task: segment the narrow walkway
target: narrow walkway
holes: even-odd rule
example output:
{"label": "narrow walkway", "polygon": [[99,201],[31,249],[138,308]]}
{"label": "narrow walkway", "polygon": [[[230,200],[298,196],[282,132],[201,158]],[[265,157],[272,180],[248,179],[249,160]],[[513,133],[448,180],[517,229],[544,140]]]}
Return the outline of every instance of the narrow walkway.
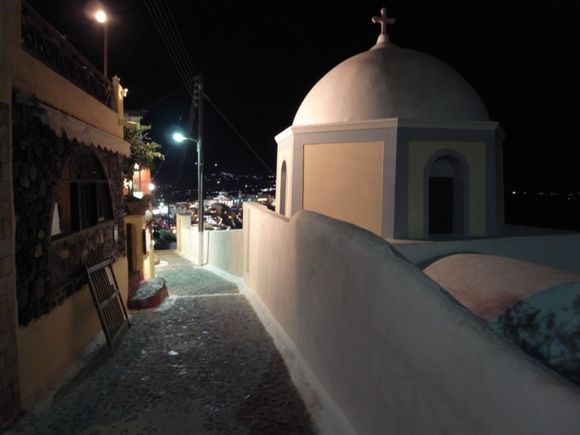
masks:
{"label": "narrow walkway", "polygon": [[134,313],[131,327],[113,355],[104,348],[67,384],[58,390],[52,400],[41,404],[22,418],[8,434],[301,434],[314,434],[309,415],[291,381],[286,368],[272,341],[246,300],[234,285],[203,269],[197,269],[188,261],[169,251],[157,252],[160,262],[156,274],[166,278],[170,296],[158,309]]}

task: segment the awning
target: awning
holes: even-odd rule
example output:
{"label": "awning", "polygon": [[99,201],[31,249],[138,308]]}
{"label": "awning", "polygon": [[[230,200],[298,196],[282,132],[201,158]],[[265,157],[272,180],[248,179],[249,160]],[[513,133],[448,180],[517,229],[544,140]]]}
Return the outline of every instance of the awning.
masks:
{"label": "awning", "polygon": [[103,131],[67,114],[47,105],[40,103],[40,105],[45,111],[43,116],[41,116],[41,121],[52,129],[59,138],[65,135],[70,140],[74,139],[81,143],[101,148],[128,156],[130,153],[130,147],[129,143],[104,131]]}

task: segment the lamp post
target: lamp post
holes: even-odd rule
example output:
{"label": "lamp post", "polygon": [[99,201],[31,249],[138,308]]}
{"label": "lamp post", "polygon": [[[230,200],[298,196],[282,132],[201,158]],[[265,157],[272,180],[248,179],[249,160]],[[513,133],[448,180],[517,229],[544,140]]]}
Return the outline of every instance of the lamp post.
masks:
{"label": "lamp post", "polygon": [[195,143],[197,148],[197,166],[198,188],[198,265],[200,266],[204,265],[203,252],[204,210],[203,199],[203,168],[202,145],[201,140],[197,140],[186,136],[179,132],[176,132],[172,135],[174,142],[181,143],[185,141],[189,141]]}
{"label": "lamp post", "polygon": [[94,16],[97,22],[103,25],[104,35],[103,63],[103,74],[107,79],[108,75],[108,17],[104,9],[100,9],[96,11]]}

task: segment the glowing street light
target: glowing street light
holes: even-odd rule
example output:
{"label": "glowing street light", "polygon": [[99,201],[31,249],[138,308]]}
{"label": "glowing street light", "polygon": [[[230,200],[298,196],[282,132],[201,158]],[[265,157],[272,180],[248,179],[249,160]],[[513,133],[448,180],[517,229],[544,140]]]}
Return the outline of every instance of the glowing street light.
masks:
{"label": "glowing street light", "polygon": [[201,266],[204,264],[203,255],[203,242],[204,220],[203,190],[203,172],[202,153],[201,140],[198,140],[188,137],[177,131],[172,134],[173,140],[177,143],[181,143],[188,141],[195,143],[197,148],[197,160],[198,192],[198,265]]}
{"label": "glowing street light", "polygon": [[97,22],[103,25],[104,33],[104,40],[103,61],[103,73],[106,79],[108,75],[108,18],[107,14],[104,9],[100,9],[95,12],[94,17]]}
{"label": "glowing street light", "polygon": [[105,11],[101,9],[95,13],[95,19],[100,23],[105,23],[107,20],[107,15]]}
{"label": "glowing street light", "polygon": [[172,136],[173,140],[178,143],[181,143],[187,140],[194,141],[192,142],[197,142],[195,139],[189,138],[185,136],[180,132],[174,132]]}

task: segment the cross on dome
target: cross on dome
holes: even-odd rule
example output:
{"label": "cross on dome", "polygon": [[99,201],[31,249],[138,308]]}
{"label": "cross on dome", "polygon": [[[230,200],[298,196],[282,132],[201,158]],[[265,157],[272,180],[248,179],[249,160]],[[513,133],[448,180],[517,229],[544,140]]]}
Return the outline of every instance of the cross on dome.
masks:
{"label": "cross on dome", "polygon": [[381,27],[381,33],[378,38],[377,45],[381,46],[385,43],[389,41],[388,35],[386,29],[387,24],[393,24],[397,21],[395,18],[387,17],[387,7],[383,7],[380,12],[382,12],[380,16],[372,16],[372,22],[376,24],[376,23],[380,23]]}

